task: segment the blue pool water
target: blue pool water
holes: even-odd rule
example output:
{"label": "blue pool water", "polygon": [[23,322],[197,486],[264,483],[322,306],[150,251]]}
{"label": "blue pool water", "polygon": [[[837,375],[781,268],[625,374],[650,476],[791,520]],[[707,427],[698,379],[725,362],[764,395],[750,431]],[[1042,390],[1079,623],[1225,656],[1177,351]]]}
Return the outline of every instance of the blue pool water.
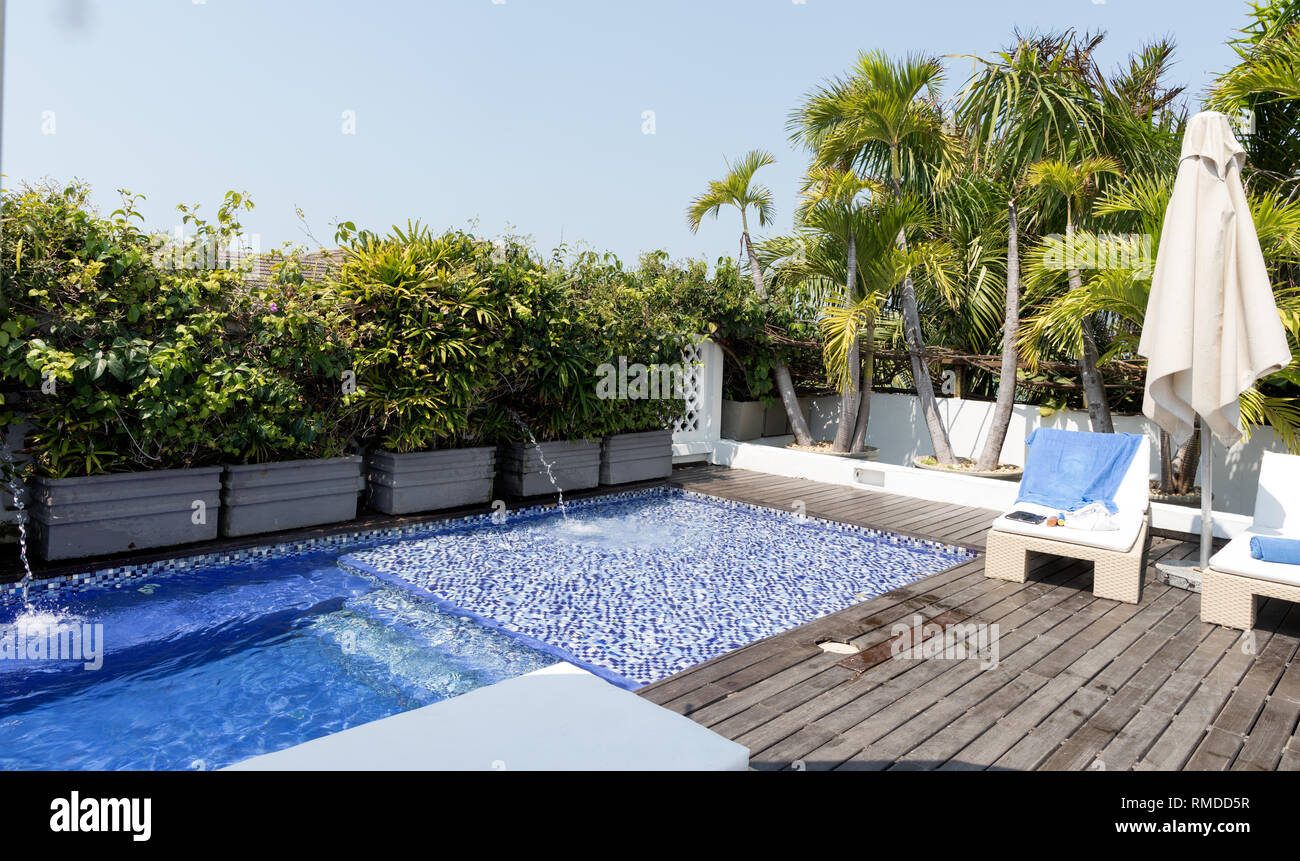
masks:
{"label": "blue pool water", "polygon": [[822,521],[678,491],[653,490],[615,500],[573,505],[567,518],[554,511],[515,519],[500,525],[448,529],[427,538],[346,554],[340,564],[425,595],[452,612],[466,613],[627,688],[635,688],[740,647],[842,609],[974,557],[965,549]]}
{"label": "blue pool water", "polygon": [[21,625],[31,632],[45,622],[101,624],[106,646],[102,669],[86,670],[83,662],[0,660],[0,769],[212,769],[436,701],[552,664],[556,660],[469,620],[446,614],[422,599],[339,569],[336,550],[137,580],[122,588],[39,598],[27,612],[13,606],[0,607],[0,637]]}
{"label": "blue pool water", "polygon": [[[103,572],[71,589],[37,592],[30,607],[0,602],[0,769],[212,769],[444,699],[566,659],[632,689],[733,649],[878,595],[972,557],[970,551],[663,489],[570,503],[568,518],[554,509],[532,509],[496,523],[484,516],[253,551]],[[15,660],[3,653],[6,635],[41,620],[103,626],[103,667],[87,671],[81,661]]]}

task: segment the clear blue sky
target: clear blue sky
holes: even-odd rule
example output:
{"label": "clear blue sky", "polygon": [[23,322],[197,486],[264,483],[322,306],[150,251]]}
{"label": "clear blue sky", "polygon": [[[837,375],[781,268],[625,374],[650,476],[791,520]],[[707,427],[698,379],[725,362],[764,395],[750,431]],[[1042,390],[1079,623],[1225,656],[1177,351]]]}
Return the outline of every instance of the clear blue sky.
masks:
{"label": "clear blue sky", "polygon": [[[664,247],[677,257],[735,254],[739,221],[730,214],[690,235],[683,209],[730,157],[756,147],[775,152],[779,163],[759,174],[776,192],[779,228],[788,228],[805,157],[786,144],[785,116],[811,86],[846,69],[861,49],[948,54],[988,53],[1007,43],[1014,30],[1061,28],[1108,31],[1101,60],[1110,68],[1150,37],[1171,36],[1179,45],[1174,78],[1188,86],[1194,109],[1212,76],[1232,64],[1234,54],[1223,44],[1245,20],[1246,2],[1234,0],[1197,11],[1177,0],[987,0],[981,2],[793,0],[348,0],[8,0],[2,161],[6,187],[43,178],[88,180],[101,205],[115,203],[118,186],[145,194],[149,227],[172,230],[177,202],[199,202],[210,215],[225,189],[248,190],[258,206],[244,221],[266,249],[287,241],[305,241],[294,212],[301,206],[315,235],[327,244],[340,217],[377,230],[415,218],[440,228],[478,219],[480,232],[494,235],[511,226],[549,250],[560,238],[614,251],[629,261],[645,250]],[[952,60],[948,94],[963,83],[971,64]],[[344,111],[355,111],[356,134],[342,134]],[[655,113],[655,134],[644,134],[642,113]],[[46,111],[53,111],[55,134],[43,134]]]}

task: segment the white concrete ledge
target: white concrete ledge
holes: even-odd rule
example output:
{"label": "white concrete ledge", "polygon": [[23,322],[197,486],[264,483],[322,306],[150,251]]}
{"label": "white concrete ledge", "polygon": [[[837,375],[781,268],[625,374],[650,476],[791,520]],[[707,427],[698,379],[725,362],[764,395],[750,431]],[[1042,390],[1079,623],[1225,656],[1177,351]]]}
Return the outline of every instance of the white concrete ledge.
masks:
{"label": "white concrete ledge", "polygon": [[688,442],[674,442],[673,447],[673,464],[696,462],[707,462],[716,441],[697,440]]}
{"label": "white concrete ledge", "polygon": [[[1019,489],[1018,482],[944,473],[885,463],[856,460],[780,447],[790,438],[778,437],[759,442],[739,442],[723,439],[713,445],[712,463],[788,477],[805,478],[813,481],[946,503],[1005,511],[1013,508]],[[1153,528],[1193,534],[1200,534],[1200,509],[1158,503],[1151,505]],[[1251,518],[1237,514],[1216,511],[1213,515],[1216,536],[1234,538],[1249,525]]]}
{"label": "white concrete ledge", "polygon": [[570,664],[561,664],[473,691],[452,699],[379,720],[235,764],[230,770],[727,770],[747,770],[749,750],[684,717],[612,685]]}

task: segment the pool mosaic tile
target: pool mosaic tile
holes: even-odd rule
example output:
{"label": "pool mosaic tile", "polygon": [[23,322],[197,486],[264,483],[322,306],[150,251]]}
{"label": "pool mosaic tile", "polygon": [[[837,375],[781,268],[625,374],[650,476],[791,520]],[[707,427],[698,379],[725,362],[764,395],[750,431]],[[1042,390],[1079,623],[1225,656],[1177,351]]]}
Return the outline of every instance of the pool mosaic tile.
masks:
{"label": "pool mosaic tile", "polygon": [[513,514],[504,524],[478,517],[443,525],[437,534],[345,554],[339,564],[420,593],[444,608],[515,635],[528,644],[585,667],[619,685],[636,688],[755,641],[793,628],[975,557],[969,549],[668,489],[656,489],[584,501],[569,507],[567,518],[554,508]]}

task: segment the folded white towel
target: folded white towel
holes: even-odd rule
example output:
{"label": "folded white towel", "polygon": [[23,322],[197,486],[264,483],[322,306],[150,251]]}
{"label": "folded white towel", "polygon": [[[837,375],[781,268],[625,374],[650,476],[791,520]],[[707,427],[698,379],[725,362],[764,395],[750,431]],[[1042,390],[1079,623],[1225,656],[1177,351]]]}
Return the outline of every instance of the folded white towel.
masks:
{"label": "folded white towel", "polygon": [[1066,514],[1066,527],[1086,531],[1105,531],[1116,530],[1120,528],[1119,524],[1109,512],[1104,504],[1099,502],[1094,502]]}

